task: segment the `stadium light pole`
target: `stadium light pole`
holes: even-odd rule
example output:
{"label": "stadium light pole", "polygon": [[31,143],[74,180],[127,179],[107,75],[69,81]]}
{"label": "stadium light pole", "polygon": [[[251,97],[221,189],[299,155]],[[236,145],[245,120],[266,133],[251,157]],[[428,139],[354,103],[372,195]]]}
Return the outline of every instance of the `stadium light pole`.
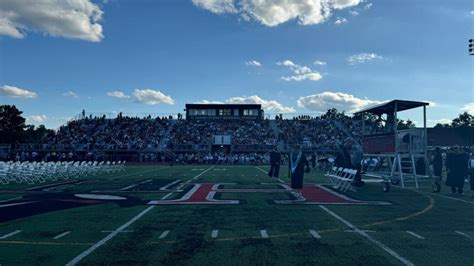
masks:
{"label": "stadium light pole", "polygon": [[469,55],[472,55],[470,56],[474,55],[474,39],[469,39]]}

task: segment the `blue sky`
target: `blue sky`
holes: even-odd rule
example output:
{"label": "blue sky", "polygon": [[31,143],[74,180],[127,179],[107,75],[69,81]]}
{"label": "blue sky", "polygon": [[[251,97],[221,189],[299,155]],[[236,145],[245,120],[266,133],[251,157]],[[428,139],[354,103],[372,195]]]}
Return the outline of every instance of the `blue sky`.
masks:
{"label": "blue sky", "polygon": [[[433,103],[428,112],[429,125],[455,117],[464,110],[474,113],[474,57],[467,55],[467,40],[474,37],[474,7],[471,0],[442,1],[438,0],[302,0],[293,5],[287,1],[225,0],[115,0],[101,1],[77,0],[72,5],[59,0],[29,1],[5,0],[0,6],[4,17],[0,22],[0,104],[17,104],[32,124],[43,124],[55,128],[84,109],[88,112],[167,113],[182,112],[186,103],[213,101],[232,103],[262,103],[268,113],[317,113],[333,106],[350,112],[369,105],[392,99],[425,100]],[[403,117],[421,123],[419,112],[404,112]]]}

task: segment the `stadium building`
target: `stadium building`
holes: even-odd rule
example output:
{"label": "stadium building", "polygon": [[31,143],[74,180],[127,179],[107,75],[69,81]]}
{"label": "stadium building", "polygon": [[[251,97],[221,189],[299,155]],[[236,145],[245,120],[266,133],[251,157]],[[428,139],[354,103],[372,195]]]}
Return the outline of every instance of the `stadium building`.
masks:
{"label": "stadium building", "polygon": [[264,119],[264,112],[260,104],[186,104],[186,119],[190,120],[195,119],[203,120],[218,119],[239,119],[260,120]]}

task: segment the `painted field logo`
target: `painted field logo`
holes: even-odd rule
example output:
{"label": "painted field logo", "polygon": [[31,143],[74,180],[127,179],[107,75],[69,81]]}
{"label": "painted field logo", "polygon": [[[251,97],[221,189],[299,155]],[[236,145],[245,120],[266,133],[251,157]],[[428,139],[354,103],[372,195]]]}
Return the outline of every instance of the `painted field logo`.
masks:
{"label": "painted field logo", "polygon": [[294,192],[290,187],[285,184],[276,184],[280,188],[221,188],[224,186],[232,186],[236,183],[201,183],[188,184],[192,187],[184,194],[180,198],[168,200],[154,200],[147,203],[153,205],[223,205],[240,204],[239,200],[222,200],[214,198],[217,193],[286,193],[291,195],[295,199],[283,200],[275,200],[275,204],[325,204],[336,205],[340,204],[349,205],[390,205],[386,202],[374,201],[364,201],[353,199],[345,195],[340,194],[323,186],[315,184],[306,184],[301,192],[302,196]]}

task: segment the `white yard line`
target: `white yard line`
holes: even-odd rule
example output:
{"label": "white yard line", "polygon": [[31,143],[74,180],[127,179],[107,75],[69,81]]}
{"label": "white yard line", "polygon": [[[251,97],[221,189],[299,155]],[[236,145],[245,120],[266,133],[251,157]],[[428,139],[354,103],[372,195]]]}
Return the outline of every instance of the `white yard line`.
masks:
{"label": "white yard line", "polygon": [[396,252],[385,245],[379,241],[375,239],[363,231],[353,225],[349,222],[330,210],[324,206],[320,205],[319,207],[338,220],[350,228],[354,230],[359,234],[364,237],[369,241],[386,252],[399,261],[404,265],[409,266],[414,266],[414,264],[403,257]]}
{"label": "white yard line", "polygon": [[19,199],[23,198],[21,197],[16,197],[14,198],[13,198],[2,200],[0,202],[1,203],[7,202]]}
{"label": "white yard line", "polygon": [[263,169],[258,166],[255,166],[255,168],[266,174],[268,174],[268,172],[267,172]]}
{"label": "white yard line", "polygon": [[166,190],[170,187],[182,181],[183,180],[176,180],[160,188],[159,190],[164,191],[162,190]]}
{"label": "white yard line", "polygon": [[407,231],[405,232],[416,238],[423,240],[425,239],[424,237],[412,231]]}
{"label": "white yard line", "polygon": [[[377,231],[371,230],[361,230],[362,232],[369,233],[374,233]],[[353,230],[346,230],[343,232],[358,233],[357,231]]]}
{"label": "white yard line", "polygon": [[[268,174],[268,172],[258,166],[255,166],[255,168],[266,174]],[[283,179],[277,178],[276,180],[281,183],[285,184],[285,181],[281,180]]]}
{"label": "white yard line", "polygon": [[29,201],[27,202],[20,202],[16,203],[4,204],[0,205],[0,208],[9,207],[14,206],[23,205],[36,202],[37,201]]}
{"label": "white yard line", "polygon": [[217,238],[218,236],[219,231],[217,230],[212,230],[211,233],[211,238]]}
{"label": "white yard line", "polygon": [[199,174],[192,178],[192,180],[196,180],[201,176],[207,172],[214,168],[214,166],[211,166],[211,167],[207,169]]}
{"label": "white yard line", "polygon": [[[139,219],[151,210],[157,206],[153,205],[148,207],[137,215],[121,226],[119,227],[104,238],[99,241],[77,256],[65,265],[68,266],[76,265],[84,258],[106,243],[122,231]],[[213,168],[213,166],[202,172],[193,178],[194,180],[208,171]],[[162,197],[161,200],[163,200],[167,198],[172,195],[172,193],[168,193],[168,194]],[[153,169],[156,170],[158,169]]]}
{"label": "white yard line", "polygon": [[446,196],[433,193],[425,192],[425,194],[433,195],[436,196],[444,198],[453,200],[462,202],[470,204],[474,204],[474,201],[470,201],[457,198],[450,197]]}
{"label": "white yard line", "polygon": [[21,232],[23,231],[21,230],[18,230],[14,231],[10,233],[8,233],[0,237],[1,240],[8,238]]}
{"label": "white yard line", "polygon": [[168,230],[164,231],[159,237],[159,239],[163,239],[166,238],[170,231]]}
{"label": "white yard line", "polygon": [[321,237],[319,233],[317,231],[313,230],[309,230],[309,233],[314,237],[312,238],[321,239]]}
{"label": "white yard line", "polygon": [[53,238],[54,239],[56,240],[65,236],[71,233],[71,231],[67,231],[65,232],[64,232],[58,235]]}
{"label": "white yard line", "polygon": [[150,206],[141,212],[126,223],[121,226],[108,235],[104,238],[77,256],[65,265],[69,266],[76,265],[82,260],[82,259],[90,254],[98,248],[103,245],[122,231],[140,218],[151,210],[157,206]]}
{"label": "white yard line", "polygon": [[[122,230],[124,231],[120,231],[120,233],[131,233],[135,231],[132,230]],[[115,231],[107,230],[103,230],[105,231],[101,231],[101,233],[110,233]]]}
{"label": "white yard line", "polygon": [[269,237],[267,231],[268,230],[261,230],[260,233],[262,238],[268,238]]}
{"label": "white yard line", "polygon": [[135,187],[139,185],[148,183],[152,181],[151,179],[149,180],[148,180],[134,184],[128,186],[120,189],[118,190],[127,190]]}
{"label": "white yard line", "polygon": [[460,231],[455,231],[455,233],[468,238],[472,240],[474,239],[473,237],[467,234]]}

